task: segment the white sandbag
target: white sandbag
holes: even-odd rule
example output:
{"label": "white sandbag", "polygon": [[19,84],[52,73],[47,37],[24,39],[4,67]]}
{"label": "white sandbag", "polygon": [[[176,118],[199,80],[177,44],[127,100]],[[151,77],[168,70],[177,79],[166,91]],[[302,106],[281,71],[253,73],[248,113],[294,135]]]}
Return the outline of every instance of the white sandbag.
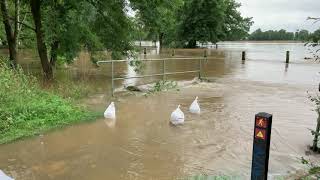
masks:
{"label": "white sandbag", "polygon": [[111,103],[108,107],[104,113],[104,117],[108,119],[115,119],[116,117],[115,109],[115,105],[114,102],[111,102]]}
{"label": "white sandbag", "polygon": [[181,111],[180,106],[181,105],[179,105],[176,110],[172,112],[170,121],[173,125],[177,125],[185,123],[184,122],[184,113]]}
{"label": "white sandbag", "polygon": [[14,180],[14,179],[6,175],[4,172],[0,170],[0,180]]}
{"label": "white sandbag", "polygon": [[200,107],[198,103],[198,98],[197,96],[191,105],[190,104],[189,110],[190,112],[196,114],[200,114],[201,110],[200,111]]}
{"label": "white sandbag", "polygon": [[105,119],[104,121],[106,125],[110,128],[115,128],[116,123],[116,119],[112,119],[108,118],[109,119]]}

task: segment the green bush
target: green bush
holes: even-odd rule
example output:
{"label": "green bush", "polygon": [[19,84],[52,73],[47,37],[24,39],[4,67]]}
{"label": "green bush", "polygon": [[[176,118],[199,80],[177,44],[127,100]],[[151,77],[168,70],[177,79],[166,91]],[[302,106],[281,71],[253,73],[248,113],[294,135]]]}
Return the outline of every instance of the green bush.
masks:
{"label": "green bush", "polygon": [[88,112],[82,107],[77,106],[70,101],[52,93],[53,92],[47,92],[40,88],[35,78],[24,74],[21,68],[13,70],[3,62],[0,62],[0,144],[6,143],[23,137],[30,136],[41,133],[50,129],[64,126],[73,123],[86,120],[93,119],[94,117],[93,113]]}

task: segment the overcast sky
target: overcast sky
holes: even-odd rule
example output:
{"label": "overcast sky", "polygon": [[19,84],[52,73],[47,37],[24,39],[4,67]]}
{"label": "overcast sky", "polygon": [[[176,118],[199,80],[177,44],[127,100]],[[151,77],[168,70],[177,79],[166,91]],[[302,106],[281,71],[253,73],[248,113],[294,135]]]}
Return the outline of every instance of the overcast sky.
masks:
{"label": "overcast sky", "polygon": [[320,22],[315,24],[311,21],[306,20],[308,16],[313,17],[320,17],[320,0],[235,0],[243,5],[240,9],[242,15],[249,17],[253,17],[253,21],[255,22],[251,28],[251,32],[259,28],[263,30],[274,30],[285,29],[289,31],[295,31],[298,29],[306,29],[312,31],[320,27]]}

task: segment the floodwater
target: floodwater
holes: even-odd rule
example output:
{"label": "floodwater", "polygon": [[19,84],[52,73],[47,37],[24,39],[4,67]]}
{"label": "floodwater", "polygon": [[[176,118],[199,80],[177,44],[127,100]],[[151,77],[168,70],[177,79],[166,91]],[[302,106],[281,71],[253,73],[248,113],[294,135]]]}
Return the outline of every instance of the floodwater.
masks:
{"label": "floodwater", "polygon": [[[315,127],[316,115],[312,110],[312,105],[307,98],[307,91],[313,95],[318,88],[320,64],[303,60],[307,53],[303,44],[291,43],[221,43],[218,50],[208,49],[209,60],[203,62],[203,76],[213,81],[209,83],[186,83],[176,91],[162,92],[145,97],[140,95],[119,96],[115,99],[117,114],[117,121],[111,121],[100,119],[94,122],[76,125],[5,145],[0,145],[0,169],[19,180],[68,180],[73,179],[82,180],[121,179],[183,179],[196,175],[224,175],[235,176],[241,179],[249,179],[251,164],[254,118],[255,114],[262,111],[274,114],[273,122],[269,171],[271,176],[290,174],[305,167],[298,160],[303,156],[310,160],[316,157],[305,152],[312,141],[312,137],[308,129]],[[67,70],[57,70],[57,76],[60,81],[70,80],[76,82],[82,81],[89,84],[97,92],[84,101],[86,105],[95,110],[103,111],[110,100],[110,67],[106,65],[99,68],[90,65],[86,53],[83,53],[76,64]],[[193,70],[198,67],[197,60],[178,60],[167,63],[166,72],[174,71]],[[186,121],[183,126],[173,127],[168,124],[170,115],[179,103],[186,115]],[[188,108],[195,96],[199,96],[202,115],[193,115],[187,112]],[[203,55],[203,49],[196,50],[175,50],[178,57],[198,57]],[[149,78],[116,82],[118,88],[128,85],[134,85],[152,82],[157,79]],[[147,62],[143,74],[162,72],[162,64],[158,62]],[[116,70],[118,76],[134,76],[138,74],[125,64],[119,64]],[[171,50],[164,51],[161,55],[156,54],[156,50],[150,50],[146,58],[170,57]],[[197,74],[166,77],[169,79],[187,82],[193,79]],[[24,68],[32,73],[37,74],[38,63],[25,63]],[[288,66],[284,62],[286,49],[291,51],[291,62]],[[241,61],[241,54],[243,50],[247,51],[247,61]]]}

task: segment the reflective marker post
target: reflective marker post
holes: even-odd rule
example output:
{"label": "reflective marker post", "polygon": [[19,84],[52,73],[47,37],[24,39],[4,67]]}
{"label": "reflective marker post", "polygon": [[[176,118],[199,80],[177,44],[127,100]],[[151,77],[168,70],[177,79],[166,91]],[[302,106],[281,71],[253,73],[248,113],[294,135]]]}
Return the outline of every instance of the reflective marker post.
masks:
{"label": "reflective marker post", "polygon": [[267,113],[259,113],[255,115],[254,137],[253,146],[252,166],[251,175],[251,180],[267,180],[268,174],[268,165],[269,159],[270,143],[271,135],[272,119],[272,115]]}

